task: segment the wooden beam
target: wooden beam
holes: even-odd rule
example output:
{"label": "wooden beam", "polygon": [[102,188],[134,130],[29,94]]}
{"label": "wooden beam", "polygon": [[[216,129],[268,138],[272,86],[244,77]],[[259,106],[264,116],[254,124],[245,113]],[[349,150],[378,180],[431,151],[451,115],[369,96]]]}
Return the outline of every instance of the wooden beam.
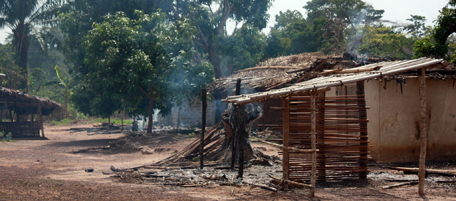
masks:
{"label": "wooden beam", "polygon": [[[231,170],[233,170],[235,169],[235,165],[237,152],[236,139],[237,139],[236,137],[237,133],[236,128],[235,126],[234,130],[230,146],[231,146],[231,154],[232,152],[231,161]],[[237,81],[236,86],[236,93],[235,91],[236,96],[238,96],[240,95],[241,83],[242,79],[241,81],[240,77]],[[235,114],[233,115],[236,115],[236,111],[237,107],[235,107],[234,110],[235,110],[234,112]]]}
{"label": "wooden beam", "polygon": [[[311,97],[311,149],[315,150],[316,148],[316,131],[317,133],[316,126],[317,123],[316,118],[316,99],[315,94],[312,94]],[[312,154],[312,171],[311,180],[310,197],[315,197],[316,174],[317,164],[317,153],[315,152],[313,153]]]}
{"label": "wooden beam", "polygon": [[362,68],[344,69],[326,70],[319,74],[319,75],[336,74],[354,73],[366,72],[371,71],[378,70],[383,66],[373,66],[375,67],[366,68]]}
{"label": "wooden beam", "polygon": [[295,69],[304,68],[304,66],[259,66],[261,67],[257,67],[249,68],[237,71],[238,72],[244,72],[252,70],[270,69]]}
{"label": "wooden beam", "polygon": [[[367,129],[364,131],[360,132],[360,155],[359,164],[360,170],[359,175],[359,179],[367,179],[367,167],[367,160],[363,158],[367,158],[367,152],[362,148],[368,146],[368,136]],[[363,98],[358,100],[359,112],[359,124],[361,128],[367,128],[367,112],[365,107],[366,103],[364,97],[365,91],[364,85],[364,81],[360,81],[356,83],[357,87],[357,93],[358,97],[363,97]]]}
{"label": "wooden beam", "polygon": [[[290,119],[289,100],[290,102],[289,97],[286,97],[282,99],[282,107],[284,108],[282,111],[282,115],[283,135],[283,144],[285,147],[289,147],[289,127]],[[289,178],[289,150],[284,148],[283,151],[282,167],[283,169],[283,179],[288,180]]]}
{"label": "wooden beam", "polygon": [[236,135],[238,136],[239,152],[239,164],[238,177],[236,178],[243,178],[244,160],[244,149],[246,142],[246,133],[245,114],[245,106],[243,105],[239,105],[237,111],[238,116],[237,117],[238,121],[238,126],[237,130],[238,130]]}
{"label": "wooden beam", "polygon": [[[320,151],[317,149],[301,149],[292,147],[288,147],[281,145],[269,142],[259,139],[258,142],[264,143],[272,146],[278,147],[284,149],[295,151],[303,153],[312,153]],[[282,141],[281,139],[280,141]]]}
{"label": "wooden beam", "polygon": [[202,128],[201,133],[200,152],[200,168],[203,169],[204,167],[204,139],[206,123],[206,119],[207,101],[207,93],[206,88],[203,88],[202,91]]}
{"label": "wooden beam", "polygon": [[419,86],[420,108],[420,128],[419,126],[420,134],[420,147],[419,170],[419,174],[418,172],[419,180],[419,187],[418,192],[420,195],[424,195],[424,191],[425,173],[426,172],[425,165],[427,146],[427,139],[426,116],[426,87],[425,72],[425,68],[421,68],[421,73],[419,76]]}

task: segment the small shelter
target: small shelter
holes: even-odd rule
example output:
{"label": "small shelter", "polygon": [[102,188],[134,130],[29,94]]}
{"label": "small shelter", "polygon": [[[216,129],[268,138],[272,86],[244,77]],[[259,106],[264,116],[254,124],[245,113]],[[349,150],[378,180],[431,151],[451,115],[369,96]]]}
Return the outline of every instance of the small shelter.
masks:
{"label": "small shelter", "polygon": [[[6,110],[10,120],[9,122],[2,122],[3,116],[0,120],[0,131],[7,133],[11,132],[14,137],[39,137],[41,132],[41,136],[44,137],[43,120],[43,115],[47,115],[51,113],[56,109],[63,109],[62,105],[54,101],[25,93],[15,90],[0,87],[0,107],[3,111]],[[16,121],[13,117],[13,110],[16,115]],[[34,117],[37,116],[37,119]]]}
{"label": "small shelter", "polygon": [[[364,86],[366,81],[378,79],[413,71],[417,72],[419,83],[417,87],[418,94],[416,107],[419,112],[417,124],[419,132],[419,140],[420,146],[419,153],[420,167],[419,176],[420,180],[419,191],[422,195],[424,184],[425,162],[427,147],[427,126],[426,122],[428,114],[426,110],[426,81],[425,77],[427,68],[443,68],[448,65],[442,60],[438,59],[421,58],[407,61],[381,62],[350,69],[335,69],[324,72],[319,72],[315,78],[295,83],[288,87],[264,92],[227,97],[224,101],[238,105],[275,99],[282,99],[282,106],[275,109],[282,109],[283,151],[283,177],[285,181],[292,180],[305,181],[310,180],[311,194],[314,192],[316,180],[339,179],[350,177],[358,177],[365,180],[367,173],[368,145],[367,112]],[[356,95],[334,96],[326,96],[326,92],[332,87],[347,85],[356,82]]]}

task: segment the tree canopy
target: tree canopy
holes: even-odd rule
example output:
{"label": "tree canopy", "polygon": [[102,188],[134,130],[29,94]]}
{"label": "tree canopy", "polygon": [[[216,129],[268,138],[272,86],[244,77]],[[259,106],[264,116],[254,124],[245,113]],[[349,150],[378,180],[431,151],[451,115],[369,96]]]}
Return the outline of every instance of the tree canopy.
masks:
{"label": "tree canopy", "polygon": [[102,97],[117,95],[131,108],[138,108],[141,104],[141,100],[149,99],[149,122],[148,133],[152,132],[152,116],[154,108],[165,110],[170,105],[166,102],[172,102],[174,98],[180,98],[184,94],[189,93],[190,88],[201,88],[202,84],[210,81],[212,77],[209,64],[204,64],[197,67],[192,61],[194,51],[192,45],[192,40],[195,29],[185,20],[173,22],[168,21],[165,14],[157,12],[149,15],[137,10],[137,19],[131,19],[122,12],[118,12],[114,15],[107,15],[102,23],[95,23],[94,27],[84,39],[85,55],[85,63],[88,67],[86,78],[94,91]]}
{"label": "tree canopy", "polygon": [[[27,67],[28,61],[28,50],[30,43],[30,38],[33,34],[38,37],[40,42],[44,45],[44,43],[40,38],[38,28],[37,26],[49,23],[48,19],[53,19],[55,16],[56,8],[63,3],[61,0],[48,0],[44,1],[36,0],[4,0],[0,2],[0,27],[8,27],[12,29],[13,34],[13,38],[12,42],[15,53],[15,62],[21,69],[21,73],[28,77],[28,71]],[[27,79],[22,83],[20,88],[28,91]]]}
{"label": "tree canopy", "polygon": [[430,34],[422,39],[417,41],[414,45],[415,57],[431,56],[443,58],[446,58],[455,62],[454,58],[455,52],[448,52],[449,48],[449,44],[447,43],[448,37],[456,31],[456,0],[450,0],[448,4],[441,10],[436,22],[436,26],[431,30],[430,29]]}

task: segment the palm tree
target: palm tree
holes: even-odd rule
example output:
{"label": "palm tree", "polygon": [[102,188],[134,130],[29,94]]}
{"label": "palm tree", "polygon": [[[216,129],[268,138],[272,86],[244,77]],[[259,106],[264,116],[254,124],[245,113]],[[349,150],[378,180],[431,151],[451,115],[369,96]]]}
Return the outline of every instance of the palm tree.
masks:
{"label": "palm tree", "polygon": [[[28,69],[27,71],[29,41],[32,36],[36,37],[44,49],[45,47],[43,39],[39,36],[38,27],[43,25],[50,24],[50,20],[55,18],[56,8],[64,3],[64,0],[0,0],[0,27],[7,27],[11,29],[13,34],[13,38],[12,42],[13,46],[13,50],[15,53],[15,62],[22,70],[24,75],[28,78]],[[28,92],[28,84],[26,79],[20,86]]]}

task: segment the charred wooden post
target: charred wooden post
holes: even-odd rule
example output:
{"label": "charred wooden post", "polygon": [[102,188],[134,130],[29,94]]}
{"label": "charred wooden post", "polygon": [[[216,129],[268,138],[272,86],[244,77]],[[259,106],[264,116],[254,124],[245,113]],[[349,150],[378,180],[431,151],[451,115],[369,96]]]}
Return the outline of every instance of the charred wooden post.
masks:
{"label": "charred wooden post", "polygon": [[[232,133],[234,134],[232,138],[231,145],[231,150],[232,154],[231,159],[231,169],[233,170],[235,169],[235,165],[237,152],[237,148],[236,144],[238,143],[236,140],[237,132],[236,130]],[[236,85],[236,95],[240,95],[241,83],[241,79],[238,79]],[[236,106],[235,109],[235,113],[236,115],[237,108]]]}
{"label": "charred wooden post", "polygon": [[244,157],[245,153],[244,154],[244,149],[246,142],[246,124],[245,119],[246,121],[245,114],[245,106],[243,105],[239,105],[236,110],[238,122],[236,135],[238,144],[239,147],[237,151],[239,154],[239,164],[238,177],[236,178],[243,178],[244,161]]}
{"label": "charred wooden post", "polygon": [[203,169],[204,167],[204,139],[206,123],[206,119],[207,103],[207,93],[206,88],[203,88],[202,91],[202,128],[201,133],[200,152],[200,168]]}
{"label": "charred wooden post", "polygon": [[38,105],[38,114],[39,128],[41,129],[41,133],[43,138],[45,137],[44,130],[43,122],[42,113],[41,105],[39,103]]}
{"label": "charred wooden post", "polygon": [[325,99],[326,97],[325,92],[317,94],[319,98],[318,107],[318,111],[317,115],[318,123],[317,121],[318,126],[317,135],[317,149],[318,147],[319,151],[317,154],[317,158],[318,180],[321,181],[325,182],[326,180],[326,157],[325,146],[324,142],[325,138],[324,133],[325,135]]}
{"label": "charred wooden post", "polygon": [[357,87],[357,92],[358,98],[359,116],[360,136],[360,146],[359,153],[360,151],[359,166],[360,171],[359,174],[359,179],[367,179],[367,164],[368,150],[365,150],[365,147],[368,147],[368,143],[367,122],[367,115],[365,98],[364,85],[364,81],[360,81],[356,83]]}
{"label": "charred wooden post", "polygon": [[[283,147],[284,145],[283,154],[282,164],[283,168],[283,179],[289,180],[289,150],[284,147],[289,147],[289,143],[290,121],[290,101],[289,97],[286,97],[282,99],[282,104],[283,110],[282,115],[283,135]],[[287,185],[283,187],[287,188]]]}
{"label": "charred wooden post", "polygon": [[419,76],[419,85],[420,107],[420,125],[419,129],[420,133],[420,147],[419,170],[419,174],[418,172],[419,180],[419,188],[418,192],[420,195],[424,195],[424,190],[425,174],[426,170],[425,165],[426,156],[427,144],[427,139],[426,116],[426,87],[425,72],[425,68],[421,68],[421,72]]}

